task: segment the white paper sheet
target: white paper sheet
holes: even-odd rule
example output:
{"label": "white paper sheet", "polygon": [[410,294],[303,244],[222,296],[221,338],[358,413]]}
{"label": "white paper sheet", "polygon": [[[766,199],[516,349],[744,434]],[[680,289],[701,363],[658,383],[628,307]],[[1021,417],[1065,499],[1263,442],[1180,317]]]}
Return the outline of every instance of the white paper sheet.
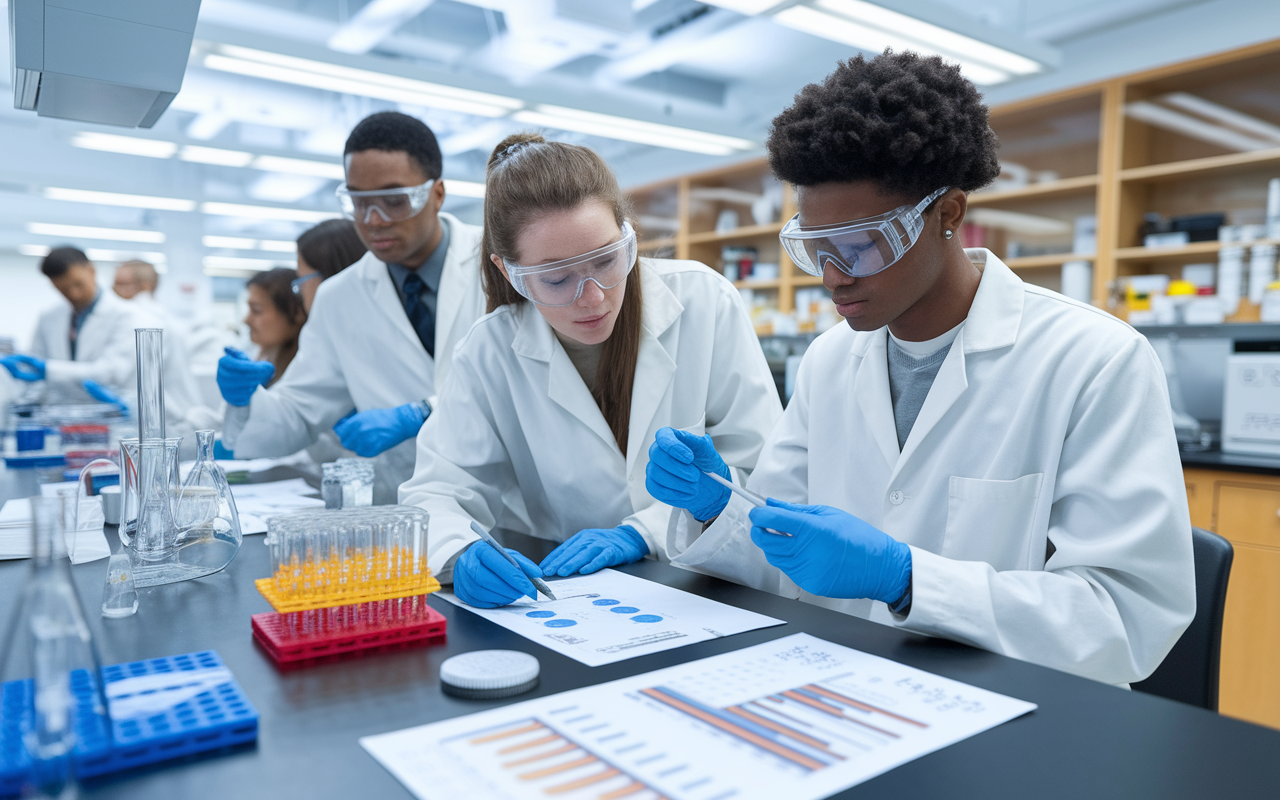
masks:
{"label": "white paper sheet", "polygon": [[800,633],[748,648],[641,675],[401,731],[360,738],[361,745],[417,797],[426,800],[511,800],[549,796],[564,800],[607,798],[691,800],[816,800],[858,784],[895,767],[1032,711],[1035,706]]}
{"label": "white paper sheet", "polygon": [[235,501],[243,535],[267,533],[267,517],[290,513],[299,509],[323,507],[324,501],[316,497],[307,497],[318,492],[303,479],[296,478],[277,482],[251,484],[237,484],[230,487]]}
{"label": "white paper sheet", "polygon": [[[80,564],[98,560],[110,556],[110,548],[102,530],[103,520],[100,497],[81,498],[80,522],[83,529],[67,534],[67,548],[72,564]],[[0,559],[31,558],[32,512],[29,498],[18,498],[6,502],[0,510]]]}
{"label": "white paper sheet", "polygon": [[784,623],[778,620],[607,568],[594,574],[557,580],[548,583],[559,600],[536,602],[526,599],[501,609],[479,609],[466,605],[450,592],[439,593],[441,598],[469,610],[527,638],[590,666],[598,666],[699,642]]}

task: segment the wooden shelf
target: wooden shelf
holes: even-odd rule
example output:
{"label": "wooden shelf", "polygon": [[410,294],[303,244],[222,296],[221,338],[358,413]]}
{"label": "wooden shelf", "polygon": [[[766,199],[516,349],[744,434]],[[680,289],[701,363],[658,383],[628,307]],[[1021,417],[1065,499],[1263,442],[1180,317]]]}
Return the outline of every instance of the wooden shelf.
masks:
{"label": "wooden shelf", "polygon": [[1079,254],[1067,253],[1065,254],[1053,254],[1008,258],[1003,260],[1006,265],[1012,269],[1022,269],[1052,267],[1059,266],[1069,261],[1083,260],[1092,262],[1097,256],[1090,254]]}
{"label": "wooden shelf", "polygon": [[676,247],[678,242],[677,237],[667,237],[665,238],[655,239],[642,241],[638,243],[638,248],[641,252],[654,250],[669,247]]}
{"label": "wooden shelf", "polygon": [[815,276],[801,272],[792,278],[792,284],[800,287],[823,286],[823,278],[819,276]]}
{"label": "wooden shelf", "polygon": [[982,191],[971,194],[968,199],[969,206],[986,206],[1027,199],[1037,199],[1079,194],[1087,194],[1096,189],[1098,182],[1097,174],[1040,183],[1035,183],[1015,189],[996,191]]}
{"label": "wooden shelf", "polygon": [[[1175,261],[1198,256],[1216,256],[1224,244],[1218,241],[1191,243],[1183,246],[1169,247],[1134,247],[1120,248],[1115,251],[1116,261]],[[1256,240],[1248,243],[1226,243],[1225,247],[1238,246],[1247,248],[1256,245],[1280,245],[1280,240]]]}
{"label": "wooden shelf", "polygon": [[781,288],[781,282],[779,279],[759,280],[746,279],[734,282],[734,287],[741,289],[774,290]]}
{"label": "wooden shelf", "polygon": [[1280,147],[1268,149],[1125,169],[1120,171],[1120,181],[1127,182],[1157,183],[1175,181],[1215,173],[1248,172],[1269,164],[1280,164]]}
{"label": "wooden shelf", "polygon": [[699,244],[723,242],[763,237],[771,235],[775,236],[780,233],[785,223],[779,222],[762,225],[748,226],[736,228],[729,231],[721,232],[713,231],[689,234],[687,239],[690,244]]}

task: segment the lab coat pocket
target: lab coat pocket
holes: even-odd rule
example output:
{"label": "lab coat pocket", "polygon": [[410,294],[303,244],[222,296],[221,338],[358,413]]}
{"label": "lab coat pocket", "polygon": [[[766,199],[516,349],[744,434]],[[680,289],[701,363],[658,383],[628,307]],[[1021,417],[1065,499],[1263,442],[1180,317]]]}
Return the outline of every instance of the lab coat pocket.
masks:
{"label": "lab coat pocket", "polygon": [[1012,480],[988,480],[954,476],[950,478],[946,533],[941,555],[955,560],[987,562],[997,570],[1020,570],[1029,568],[1029,555],[1033,550],[1033,537],[1040,540],[1039,549],[1043,551],[1043,536],[1035,537],[1033,528],[1039,496],[1043,482],[1043,473],[1035,473]]}

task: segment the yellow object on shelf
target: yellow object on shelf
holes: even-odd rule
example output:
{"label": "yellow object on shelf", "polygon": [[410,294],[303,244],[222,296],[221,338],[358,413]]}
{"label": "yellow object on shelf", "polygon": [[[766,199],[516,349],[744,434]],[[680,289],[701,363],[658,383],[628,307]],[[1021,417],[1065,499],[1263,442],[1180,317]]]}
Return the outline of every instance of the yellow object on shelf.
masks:
{"label": "yellow object on shelf", "polygon": [[1170,282],[1165,293],[1170,297],[1174,296],[1197,295],[1197,286],[1189,281],[1180,280],[1175,280]]}

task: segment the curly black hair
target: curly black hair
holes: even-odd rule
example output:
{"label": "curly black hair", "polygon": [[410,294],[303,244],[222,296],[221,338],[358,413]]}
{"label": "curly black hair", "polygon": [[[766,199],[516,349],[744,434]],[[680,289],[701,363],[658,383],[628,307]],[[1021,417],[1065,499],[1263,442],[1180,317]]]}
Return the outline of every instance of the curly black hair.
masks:
{"label": "curly black hair", "polygon": [[428,180],[438,179],[442,173],[442,156],[436,136],[423,121],[399,112],[386,111],[372,114],[362,120],[354,127],[345,144],[344,156],[364,150],[377,150],[389,152],[405,152],[419,167]]}
{"label": "curly black hair", "polygon": [[843,62],[821,83],[804,86],[792,105],[775,118],[766,144],[771,168],[780,179],[802,187],[831,182],[870,180],[883,194],[925,196],[943,185],[972,191],[987,185],[1000,174],[997,138],[988,123],[988,110],[973,84],[962,76],[958,67],[936,57],[888,50],[868,60],[860,56]]}

